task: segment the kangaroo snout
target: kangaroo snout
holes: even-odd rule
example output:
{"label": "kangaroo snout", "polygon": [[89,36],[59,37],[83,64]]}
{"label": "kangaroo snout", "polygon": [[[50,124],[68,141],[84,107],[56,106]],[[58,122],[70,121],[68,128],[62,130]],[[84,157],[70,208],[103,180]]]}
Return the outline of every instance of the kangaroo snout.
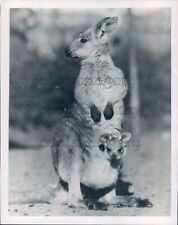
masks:
{"label": "kangaroo snout", "polygon": [[69,47],[65,48],[65,53],[67,57],[72,57],[72,55],[71,51]]}

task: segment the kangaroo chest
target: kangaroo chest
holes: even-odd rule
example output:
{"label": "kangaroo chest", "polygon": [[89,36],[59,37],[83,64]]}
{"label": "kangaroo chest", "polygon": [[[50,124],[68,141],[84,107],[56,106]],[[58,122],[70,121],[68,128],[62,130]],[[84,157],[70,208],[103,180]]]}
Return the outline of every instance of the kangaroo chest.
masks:
{"label": "kangaroo chest", "polygon": [[117,68],[115,67],[111,67],[106,64],[102,64],[98,66],[90,65],[85,66],[85,68],[81,69],[81,71],[77,80],[75,88],[75,97],[80,104],[87,105],[91,105],[95,104],[96,106],[102,110],[103,110],[108,102],[114,103],[120,100],[122,100],[126,93],[127,88],[125,80],[124,80],[122,72]]}

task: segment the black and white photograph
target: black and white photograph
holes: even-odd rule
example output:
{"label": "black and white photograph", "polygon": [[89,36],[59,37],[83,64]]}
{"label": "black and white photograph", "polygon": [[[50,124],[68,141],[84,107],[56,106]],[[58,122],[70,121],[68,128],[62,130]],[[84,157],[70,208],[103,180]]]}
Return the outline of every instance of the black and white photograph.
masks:
{"label": "black and white photograph", "polygon": [[9,81],[8,148],[8,210],[7,214],[11,219],[16,217],[20,218],[41,217],[48,219],[52,217],[72,218],[81,216],[93,218],[105,216],[109,217],[112,224],[112,217],[150,217],[169,218],[172,214],[172,182],[172,151],[172,96],[172,57],[171,38],[172,26],[171,22],[172,12],[171,7],[137,7],[93,7],[74,8],[71,4],[66,7],[44,7],[41,1],[41,7],[9,7]]}

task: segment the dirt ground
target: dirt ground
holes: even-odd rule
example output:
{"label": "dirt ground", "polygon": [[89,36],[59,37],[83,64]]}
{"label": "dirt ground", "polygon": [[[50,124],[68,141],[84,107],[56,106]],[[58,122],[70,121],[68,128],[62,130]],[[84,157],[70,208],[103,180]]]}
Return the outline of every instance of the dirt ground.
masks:
{"label": "dirt ground", "polygon": [[65,215],[76,216],[80,215],[93,216],[156,216],[166,216],[170,215],[170,158],[171,154],[170,145],[170,134],[167,132],[153,132],[143,134],[140,150],[136,151],[130,148],[125,159],[123,168],[124,180],[133,183],[132,190],[134,192],[134,196],[144,198],[142,199],[148,198],[153,205],[151,208],[130,208],[126,207],[120,208],[109,207],[107,211],[79,209],[70,209],[66,206],[62,206],[55,204],[48,204],[49,199],[54,190],[57,181],[57,177],[54,171],[52,164],[50,148],[48,147],[39,150],[33,149],[18,149],[10,151],[9,166],[9,215],[38,216],[56,216]]}

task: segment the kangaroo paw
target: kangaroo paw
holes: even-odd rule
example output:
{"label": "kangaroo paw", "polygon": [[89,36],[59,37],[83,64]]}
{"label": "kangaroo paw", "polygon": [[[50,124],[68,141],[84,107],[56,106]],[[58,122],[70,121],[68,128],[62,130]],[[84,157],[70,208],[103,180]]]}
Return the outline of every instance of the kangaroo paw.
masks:
{"label": "kangaroo paw", "polygon": [[91,111],[91,117],[93,120],[93,121],[97,123],[100,122],[101,118],[101,113],[95,105],[92,105],[90,109]]}

